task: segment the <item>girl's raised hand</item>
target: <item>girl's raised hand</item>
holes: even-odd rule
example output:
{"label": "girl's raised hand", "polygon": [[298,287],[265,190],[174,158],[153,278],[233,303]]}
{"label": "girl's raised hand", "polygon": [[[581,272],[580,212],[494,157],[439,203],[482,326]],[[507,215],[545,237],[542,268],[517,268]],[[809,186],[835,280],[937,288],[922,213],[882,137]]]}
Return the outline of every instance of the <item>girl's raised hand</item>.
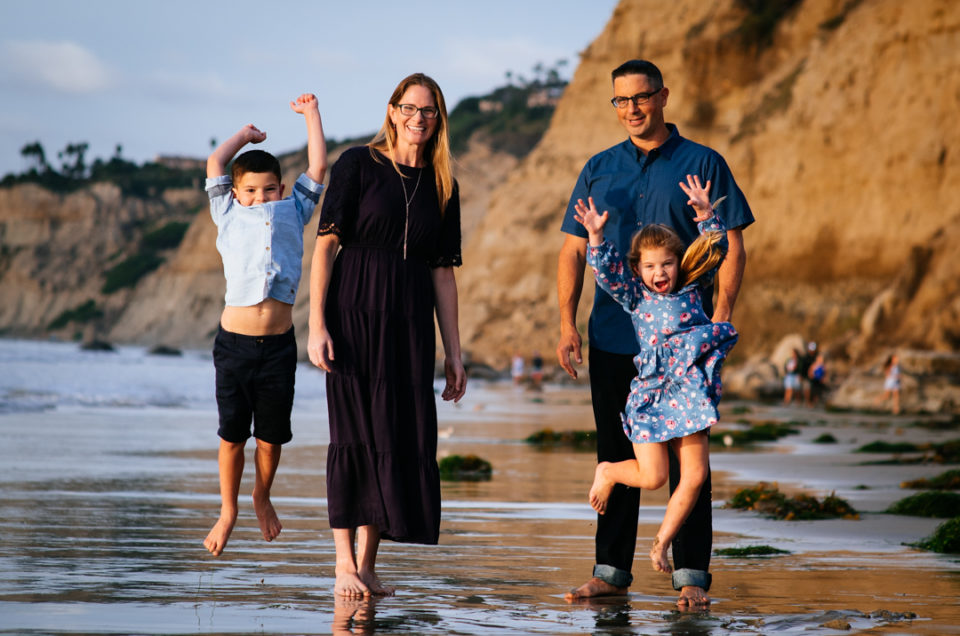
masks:
{"label": "girl's raised hand", "polygon": [[601,214],[599,214],[592,198],[588,196],[588,205],[584,205],[583,199],[578,199],[575,205],[575,220],[582,224],[590,234],[598,234],[602,236],[603,229],[609,217],[609,213],[605,211]]}
{"label": "girl's raised hand", "polygon": [[711,183],[708,179],[705,186],[701,186],[699,177],[695,175],[692,176],[688,174],[686,178],[688,183],[679,182],[679,186],[689,198],[688,205],[690,205],[696,210],[697,214],[694,220],[698,222],[706,220],[713,216],[713,208],[710,203],[709,198],[709,192],[711,187]]}

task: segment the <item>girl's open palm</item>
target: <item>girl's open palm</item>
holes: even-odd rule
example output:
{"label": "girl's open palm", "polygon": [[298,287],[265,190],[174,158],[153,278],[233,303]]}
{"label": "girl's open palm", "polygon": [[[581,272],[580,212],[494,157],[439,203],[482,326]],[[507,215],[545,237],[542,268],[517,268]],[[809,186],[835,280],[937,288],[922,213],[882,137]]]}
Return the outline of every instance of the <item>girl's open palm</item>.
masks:
{"label": "girl's open palm", "polygon": [[588,196],[588,205],[584,205],[583,199],[578,199],[575,205],[575,220],[581,223],[590,234],[598,234],[602,235],[603,229],[609,217],[609,213],[605,211],[601,214],[599,214],[592,198]]}
{"label": "girl's open palm", "polygon": [[696,210],[697,214],[694,220],[698,222],[706,220],[712,217],[713,213],[713,206],[711,206],[709,199],[709,192],[711,187],[711,183],[708,179],[705,186],[701,186],[699,176],[687,174],[687,183],[680,182],[679,186],[689,198],[688,205],[690,205]]}

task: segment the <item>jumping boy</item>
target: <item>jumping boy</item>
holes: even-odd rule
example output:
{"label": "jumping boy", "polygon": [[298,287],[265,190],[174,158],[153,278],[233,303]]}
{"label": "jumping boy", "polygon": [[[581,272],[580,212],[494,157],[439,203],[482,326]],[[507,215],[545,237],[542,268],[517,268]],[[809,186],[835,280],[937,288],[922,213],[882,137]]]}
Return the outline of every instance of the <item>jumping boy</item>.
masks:
{"label": "jumping boy", "polygon": [[226,175],[226,165],[245,144],[264,142],[267,134],[248,124],[212,152],[208,159],[206,189],[210,197],[212,218],[218,229],[217,246],[223,261],[226,284],[225,306],[213,347],[220,440],[218,456],[221,505],[220,517],[203,543],[214,556],[222,554],[238,517],[238,491],[244,464],[244,449],[252,419],[256,448],[254,456],[256,474],[252,497],[262,536],[271,542],[283,529],[270,500],[270,490],[281,456],[281,445],[291,440],[291,415],[297,357],[292,311],[300,279],[303,254],[303,230],[320,198],[327,161],[325,143],[316,96],[304,93],[289,105],[305,118],[308,136],[308,169],[295,182],[292,196],[283,199],[280,164],[272,154],[256,149],[239,155]]}

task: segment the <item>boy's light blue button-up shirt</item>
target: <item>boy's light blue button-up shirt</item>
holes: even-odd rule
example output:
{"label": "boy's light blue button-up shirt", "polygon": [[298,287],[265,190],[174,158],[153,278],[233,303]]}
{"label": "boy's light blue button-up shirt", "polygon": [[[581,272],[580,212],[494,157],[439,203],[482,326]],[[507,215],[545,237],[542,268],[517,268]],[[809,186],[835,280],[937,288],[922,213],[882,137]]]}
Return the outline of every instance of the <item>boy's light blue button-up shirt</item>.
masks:
{"label": "boy's light blue button-up shirt", "polygon": [[226,282],[225,304],[229,306],[253,306],[269,297],[288,304],[294,304],[301,276],[303,252],[303,229],[310,219],[324,187],[315,182],[305,174],[301,174],[294,186],[292,195],[281,200],[247,207],[241,205],[233,198],[231,177],[227,175],[207,179],[205,188],[209,195],[211,216],[218,229],[217,248],[222,257]]}

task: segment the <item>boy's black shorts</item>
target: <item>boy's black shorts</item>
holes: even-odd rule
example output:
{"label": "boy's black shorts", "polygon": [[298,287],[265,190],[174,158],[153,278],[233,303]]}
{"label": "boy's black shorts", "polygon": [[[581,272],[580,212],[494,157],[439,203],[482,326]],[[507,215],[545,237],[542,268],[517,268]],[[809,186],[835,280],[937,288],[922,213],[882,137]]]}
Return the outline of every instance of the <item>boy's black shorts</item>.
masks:
{"label": "boy's black shorts", "polygon": [[251,418],[254,424],[253,436],[270,444],[283,444],[292,440],[291,419],[297,358],[297,349],[293,328],[281,335],[249,336],[229,332],[220,327],[215,339],[213,355],[216,372],[216,396],[219,413],[219,436],[227,442],[244,443],[250,436]]}

